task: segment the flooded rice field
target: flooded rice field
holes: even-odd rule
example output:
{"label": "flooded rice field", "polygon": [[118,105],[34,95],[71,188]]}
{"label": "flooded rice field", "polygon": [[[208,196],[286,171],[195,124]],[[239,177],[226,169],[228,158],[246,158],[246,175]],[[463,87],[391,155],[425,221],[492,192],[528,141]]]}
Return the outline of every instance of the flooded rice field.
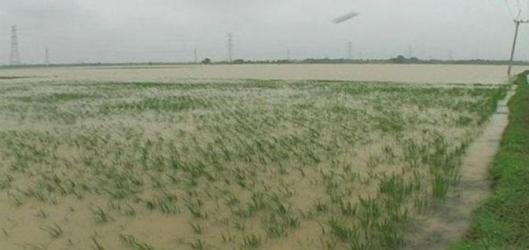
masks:
{"label": "flooded rice field", "polygon": [[[0,230],[0,249],[380,249],[394,249],[402,244],[404,227],[409,220],[426,212],[435,201],[446,198],[450,186],[457,181],[464,154],[496,109],[497,101],[505,96],[507,89],[504,85],[470,85],[339,82],[311,80],[192,80],[179,80],[174,68],[159,68],[153,69],[113,69],[103,68],[51,69],[50,78],[20,78],[0,81]],[[37,76],[48,69],[10,70],[20,76]],[[226,66],[211,66],[220,71],[207,77],[219,78],[221,69],[233,69]],[[182,66],[181,72],[193,72],[192,66]],[[206,66],[195,66],[196,71],[205,71]],[[283,67],[270,65],[263,68]]]}

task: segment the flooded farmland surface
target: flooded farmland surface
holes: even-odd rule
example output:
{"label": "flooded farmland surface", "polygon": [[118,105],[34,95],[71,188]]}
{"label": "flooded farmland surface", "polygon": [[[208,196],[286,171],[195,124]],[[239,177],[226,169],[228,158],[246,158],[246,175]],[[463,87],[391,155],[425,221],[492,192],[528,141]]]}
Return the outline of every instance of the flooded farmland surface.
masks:
{"label": "flooded farmland surface", "polygon": [[[408,65],[386,64],[303,64],[275,65],[271,64],[260,65],[174,65],[152,66],[145,65],[127,66],[68,67],[0,69],[0,77],[31,77],[35,80],[49,79],[55,81],[59,80],[74,81],[108,81],[131,82],[169,82],[187,79],[267,79],[290,80],[334,80],[357,81],[401,82],[410,83],[476,83],[499,84],[506,82],[506,66],[498,65]],[[513,68],[515,73],[523,71],[526,67],[521,66]]]}
{"label": "flooded farmland surface", "polygon": [[[447,211],[462,207],[460,197],[472,197],[464,203],[473,210],[487,193],[481,160],[488,161],[496,148],[490,148],[486,157],[465,158],[465,152],[481,152],[492,133],[487,125],[498,117],[505,118],[506,114],[494,114],[495,105],[508,91],[504,81],[504,66],[400,65],[175,65],[167,66],[90,67],[0,69],[0,249],[396,249],[405,240],[411,246],[427,249],[443,246],[466,229],[467,224],[449,223],[470,215],[470,210],[459,211],[447,221],[439,218],[437,201],[446,200]],[[404,235],[407,222],[420,220],[416,228],[424,234]],[[459,180],[462,185],[452,190],[449,186]]]}
{"label": "flooded farmland surface", "polygon": [[241,80],[237,81],[176,81],[172,83],[123,83],[79,81],[31,81],[27,79],[4,80],[0,85],[0,249],[375,249],[394,249],[402,243],[405,223],[430,209],[433,200],[446,198],[450,184],[456,181],[466,148],[481,134],[497,103],[508,91],[504,85],[440,85],[314,81]]}

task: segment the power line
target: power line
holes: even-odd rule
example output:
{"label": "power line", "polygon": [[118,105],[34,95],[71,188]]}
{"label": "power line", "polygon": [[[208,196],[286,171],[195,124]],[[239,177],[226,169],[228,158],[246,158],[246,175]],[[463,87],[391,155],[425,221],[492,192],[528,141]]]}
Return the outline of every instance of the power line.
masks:
{"label": "power line", "polygon": [[526,18],[529,18],[529,1],[526,1]]}
{"label": "power line", "polygon": [[514,13],[507,0],[504,0],[505,5],[508,11],[512,18],[515,18]]}
{"label": "power line", "polygon": [[19,54],[18,45],[17,28],[14,24],[11,28],[11,44],[10,63],[12,65],[18,65],[21,63]]}

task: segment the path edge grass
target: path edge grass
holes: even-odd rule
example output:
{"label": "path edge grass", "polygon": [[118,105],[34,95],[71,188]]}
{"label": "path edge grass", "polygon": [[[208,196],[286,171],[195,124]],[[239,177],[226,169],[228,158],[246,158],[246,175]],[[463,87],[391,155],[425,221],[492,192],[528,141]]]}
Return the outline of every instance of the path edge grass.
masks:
{"label": "path edge grass", "polygon": [[480,249],[529,249],[529,87],[527,80],[528,70],[516,77],[515,82],[518,86],[517,91],[508,104],[510,110],[509,123],[504,133],[501,144],[490,171],[490,176],[492,183],[493,192],[484,204],[475,212],[471,227],[462,240],[451,247],[451,249],[463,250]]}

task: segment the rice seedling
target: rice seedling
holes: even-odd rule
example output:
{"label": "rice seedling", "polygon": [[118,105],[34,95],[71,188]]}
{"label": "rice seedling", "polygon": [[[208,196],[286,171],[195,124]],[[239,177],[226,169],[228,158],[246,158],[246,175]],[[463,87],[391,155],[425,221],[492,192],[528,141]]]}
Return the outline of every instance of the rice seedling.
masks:
{"label": "rice seedling", "polygon": [[240,246],[244,249],[255,249],[260,246],[261,242],[261,238],[253,234],[250,235],[244,236],[242,245]]}
{"label": "rice seedling", "polygon": [[98,208],[93,209],[92,212],[95,218],[95,222],[99,224],[105,223],[111,221],[112,219],[112,217],[106,212],[102,209],[98,207]]}
{"label": "rice seedling", "polygon": [[123,243],[129,247],[135,250],[154,250],[155,248],[150,245],[149,244],[138,241],[133,235],[125,235],[121,234],[120,237]]}
{"label": "rice seedling", "polygon": [[94,237],[92,237],[92,241],[95,249],[98,250],[103,250],[105,249],[98,240]]}
{"label": "rice seedling", "polygon": [[205,249],[205,245],[202,240],[198,239],[200,240],[196,240],[195,242],[191,243],[191,248],[194,250],[201,250]]}
{"label": "rice seedling", "polygon": [[194,232],[197,234],[202,234],[202,227],[198,224],[190,223],[191,227],[192,227]]}
{"label": "rice seedling", "polygon": [[59,225],[55,224],[51,225],[45,226],[41,228],[42,230],[47,232],[51,238],[58,238],[62,236],[63,236],[64,233],[62,229]]}

